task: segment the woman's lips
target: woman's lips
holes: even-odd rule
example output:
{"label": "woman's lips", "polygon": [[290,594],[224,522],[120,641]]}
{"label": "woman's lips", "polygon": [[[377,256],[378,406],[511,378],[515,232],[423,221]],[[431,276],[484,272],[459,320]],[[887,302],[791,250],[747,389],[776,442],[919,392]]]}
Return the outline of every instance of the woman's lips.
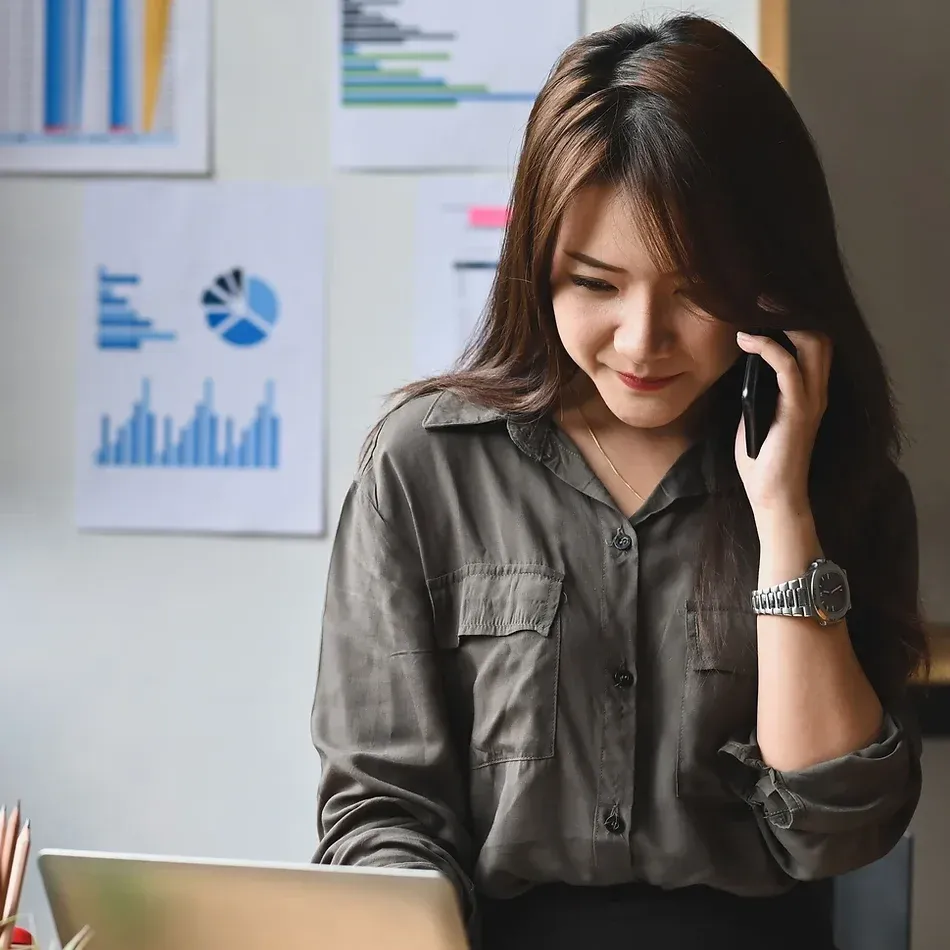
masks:
{"label": "woman's lips", "polygon": [[635,391],[646,392],[654,392],[662,389],[678,378],[679,374],[663,377],[639,377],[631,374],[617,373],[623,383],[629,388]]}

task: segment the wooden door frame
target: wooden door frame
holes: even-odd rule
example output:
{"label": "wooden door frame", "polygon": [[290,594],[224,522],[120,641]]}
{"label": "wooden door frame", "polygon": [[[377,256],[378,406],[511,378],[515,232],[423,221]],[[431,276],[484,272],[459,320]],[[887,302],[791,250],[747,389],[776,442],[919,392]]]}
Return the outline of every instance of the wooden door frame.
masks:
{"label": "wooden door frame", "polygon": [[789,10],[790,0],[759,0],[759,57],[787,90],[789,86]]}

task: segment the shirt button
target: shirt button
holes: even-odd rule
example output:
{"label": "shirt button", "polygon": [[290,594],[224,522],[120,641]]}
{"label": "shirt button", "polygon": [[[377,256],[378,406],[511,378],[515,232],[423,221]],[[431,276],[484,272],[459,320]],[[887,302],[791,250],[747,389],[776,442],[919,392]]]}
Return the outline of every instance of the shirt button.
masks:
{"label": "shirt button", "polygon": [[613,811],[604,818],[604,826],[607,831],[612,834],[622,834],[625,829],[625,824],[622,818],[616,811]]}
{"label": "shirt button", "polygon": [[629,669],[622,667],[614,671],[613,677],[613,681],[616,687],[623,690],[627,690],[633,685],[634,677]]}
{"label": "shirt button", "polygon": [[632,546],[632,539],[620,529],[614,537],[612,543],[615,548],[620,551],[628,551]]}

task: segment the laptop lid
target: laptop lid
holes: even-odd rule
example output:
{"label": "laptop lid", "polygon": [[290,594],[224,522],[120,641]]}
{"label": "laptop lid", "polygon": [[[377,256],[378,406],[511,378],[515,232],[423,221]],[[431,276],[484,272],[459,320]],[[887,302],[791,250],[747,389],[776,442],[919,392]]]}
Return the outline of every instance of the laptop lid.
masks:
{"label": "laptop lid", "polygon": [[64,943],[87,924],[94,931],[88,950],[233,950],[238,947],[254,950],[312,950],[319,947],[363,950],[465,950],[468,941],[452,883],[435,871],[242,862],[44,849],[37,860],[60,940]]}

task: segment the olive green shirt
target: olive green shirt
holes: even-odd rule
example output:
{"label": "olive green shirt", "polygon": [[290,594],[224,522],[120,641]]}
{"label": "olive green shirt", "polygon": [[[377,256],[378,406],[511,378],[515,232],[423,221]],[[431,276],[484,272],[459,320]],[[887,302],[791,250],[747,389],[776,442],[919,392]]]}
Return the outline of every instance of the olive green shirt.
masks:
{"label": "olive green shirt", "polygon": [[[720,647],[699,638],[693,590],[703,507],[716,487],[702,442],[685,452],[632,519],[623,516],[570,439],[549,418],[521,421],[447,393],[411,400],[387,418],[345,500],[330,567],[311,735],[322,760],[316,862],[439,869],[452,879],[469,911],[478,891],[492,897],[513,896],[542,881],[594,886],[641,881],[668,888],[704,884],[747,896],[787,891],[795,880],[834,875],[885,855],[906,829],[920,793],[919,739],[903,713],[889,709],[877,741],[861,751],[797,772],[780,772],[761,763],[754,736],[757,686],[756,619],[750,609],[731,610]],[[890,540],[887,555],[916,565],[916,534]],[[913,507],[906,478],[894,502]]]}

